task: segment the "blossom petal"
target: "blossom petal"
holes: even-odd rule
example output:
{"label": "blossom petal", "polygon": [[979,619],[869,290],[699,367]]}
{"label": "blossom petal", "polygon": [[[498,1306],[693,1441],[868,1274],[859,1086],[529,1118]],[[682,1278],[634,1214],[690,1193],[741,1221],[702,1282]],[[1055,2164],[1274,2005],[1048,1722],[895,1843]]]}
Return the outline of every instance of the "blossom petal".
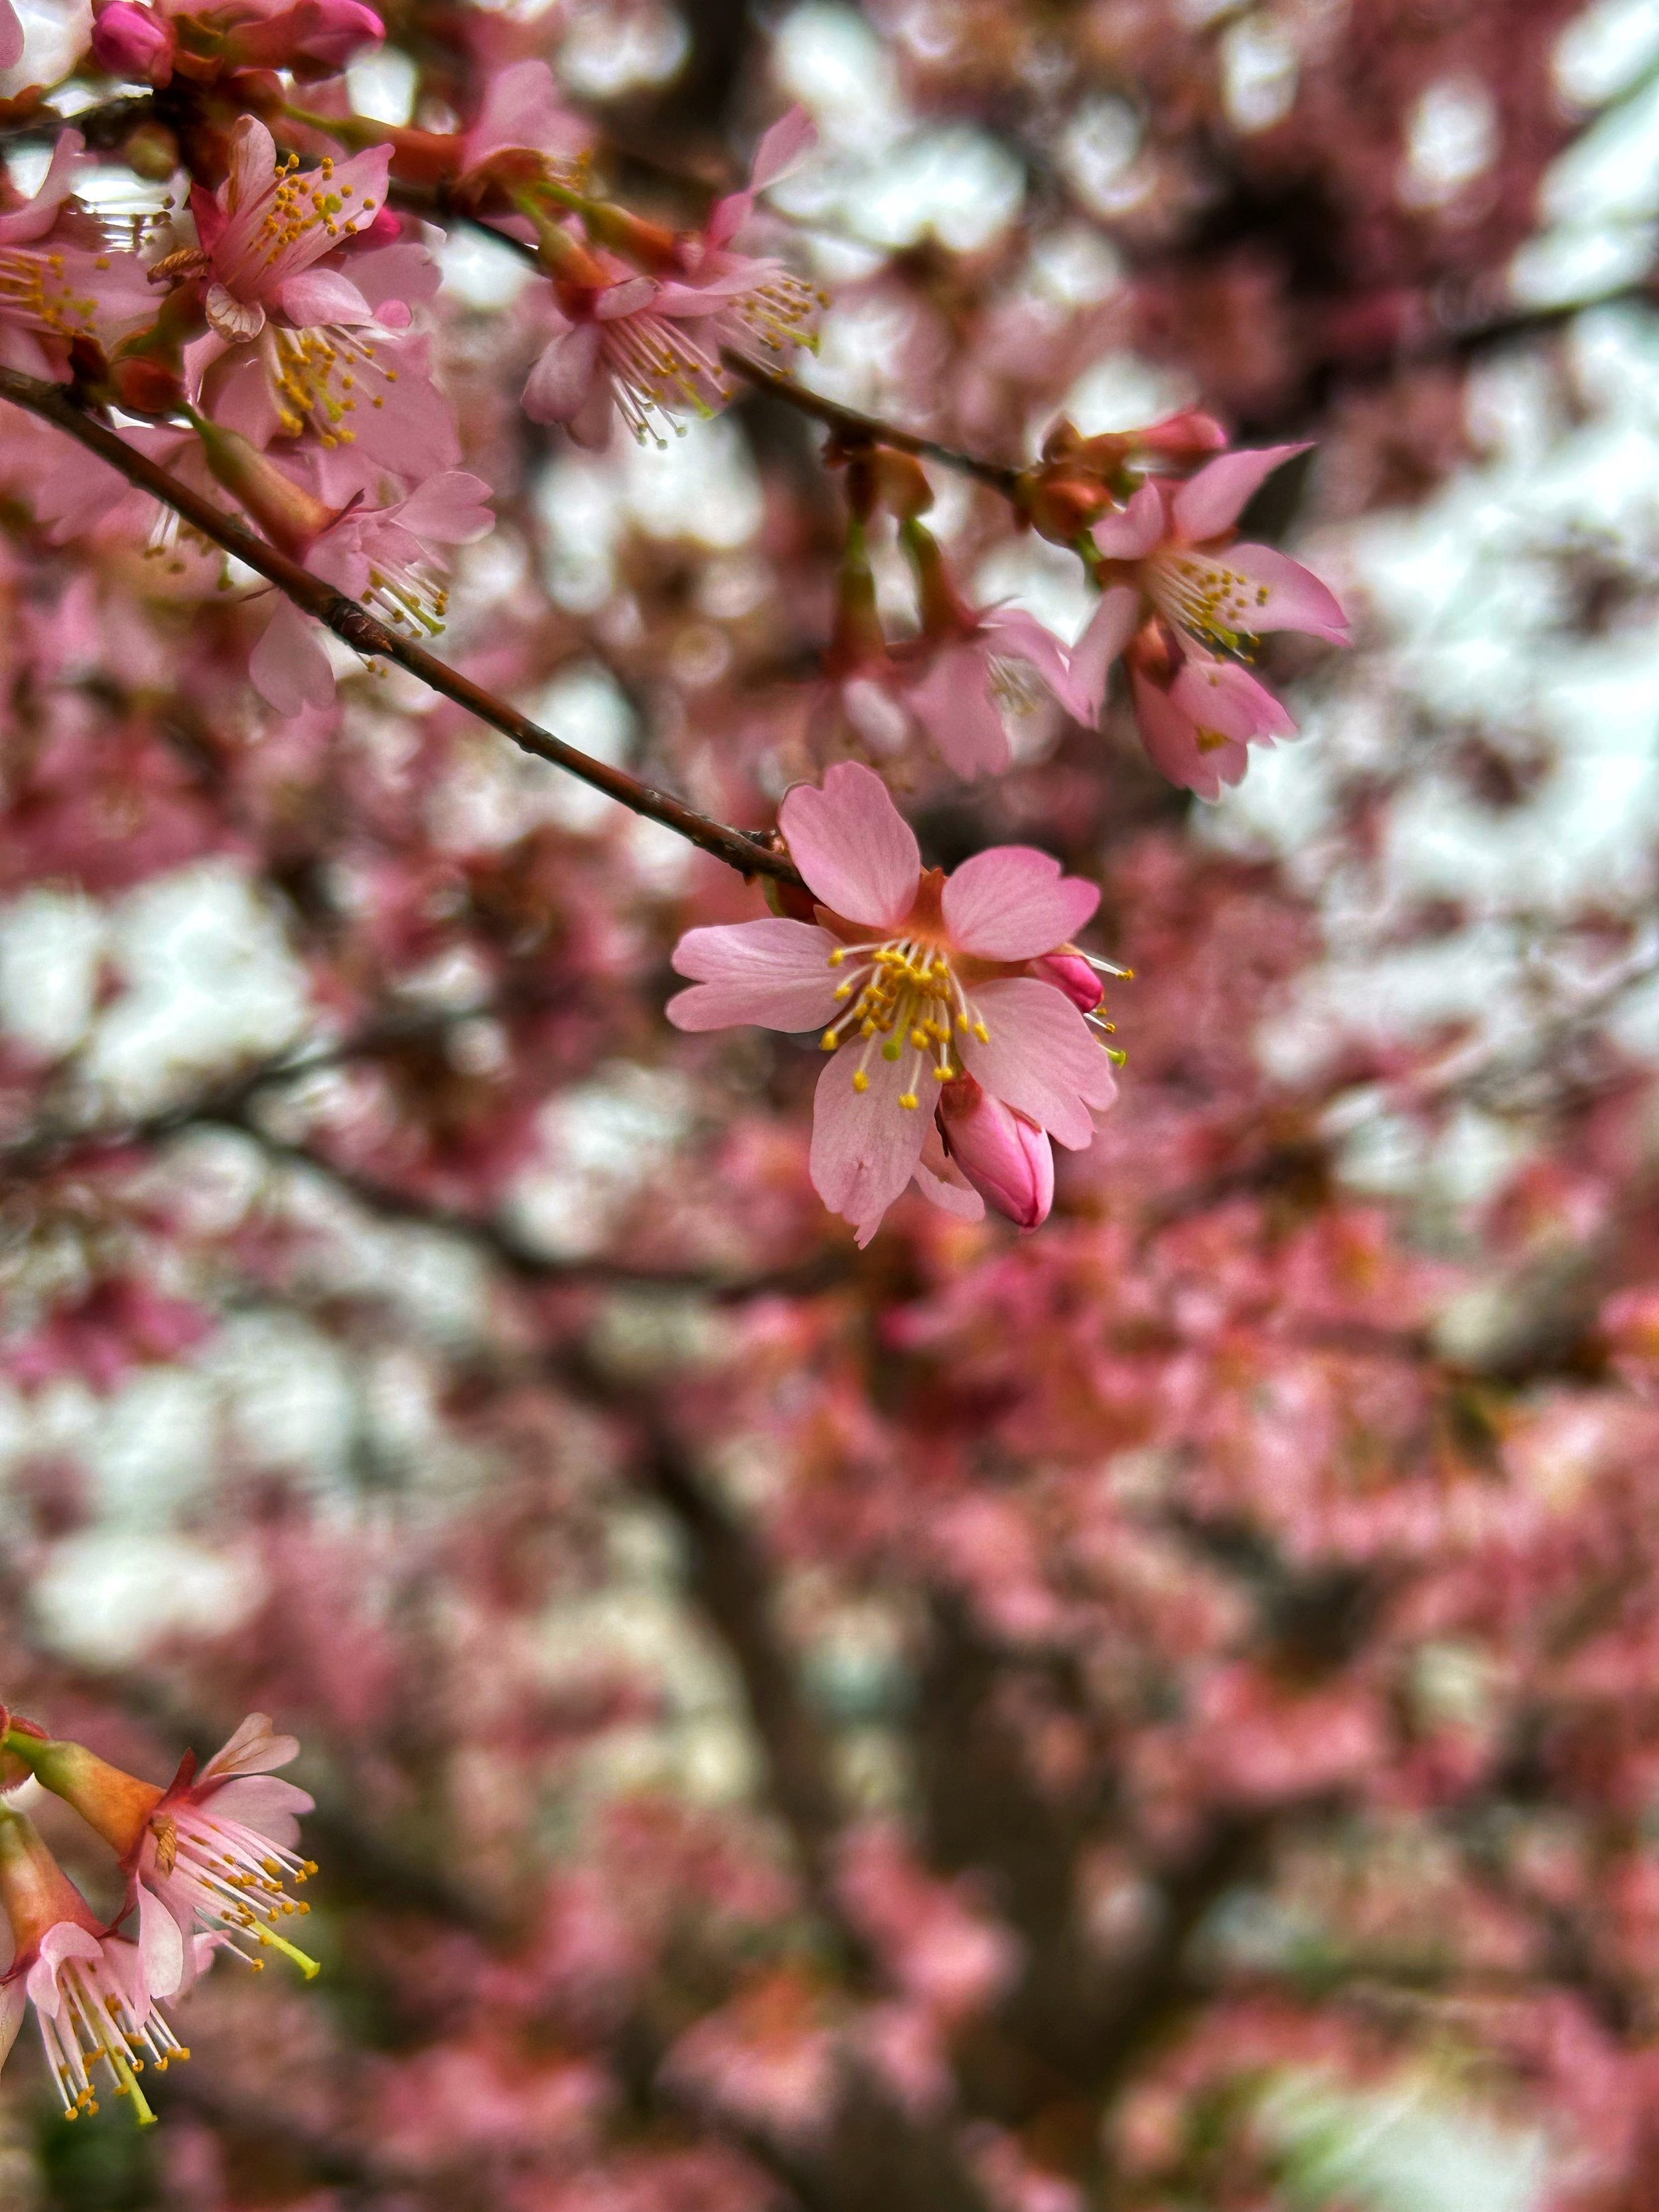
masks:
{"label": "blossom petal", "polygon": [[1228,568],[1244,580],[1249,605],[1248,628],[1254,634],[1287,629],[1307,632],[1340,647],[1350,643],[1349,624],[1341,605],[1327,586],[1305,567],[1274,549],[1246,541],[1229,548],[1223,557]]}
{"label": "blossom petal", "polygon": [[[0,69],[10,69],[22,58],[25,43],[22,24],[9,0],[0,0]],[[14,2023],[10,2036],[5,2037],[0,2052],[2,2059],[17,2030]],[[0,2022],[3,2022],[3,2014],[0,2012]]]}
{"label": "blossom petal", "polygon": [[3,2064],[15,2039],[27,2010],[28,2000],[24,1981],[21,1978],[0,1987],[0,2066]]}
{"label": "blossom petal", "polygon": [[1091,917],[1099,903],[1099,888],[1085,880],[1064,875],[1060,860],[1031,847],[994,847],[972,856],[951,875],[943,891],[943,912],[954,946],[970,955],[991,960],[1017,960],[1038,957],[1065,943]]}
{"label": "blossom petal", "polygon": [[291,276],[279,289],[276,301],[286,318],[298,329],[327,325],[350,325],[374,322],[376,313],[355,283],[338,271],[314,267]]}
{"label": "blossom petal", "polygon": [[1229,528],[1267,477],[1293,457],[1309,449],[1309,441],[1268,448],[1242,451],[1221,455],[1180,487],[1173,499],[1173,516],[1179,535],[1188,543],[1200,543]]}
{"label": "blossom petal", "polygon": [[1106,591],[1070,653],[1065,690],[1056,691],[1073,718],[1088,728],[1097,725],[1104,698],[1109,668],[1133,635],[1140,615],[1139,594],[1130,586],[1118,586]]}
{"label": "blossom petal", "polygon": [[[56,223],[62,202],[74,189],[82,170],[92,166],[83,160],[85,142],[80,131],[70,128],[56,140],[46,175],[31,200],[0,217],[0,244],[20,244],[44,237]],[[0,40],[3,40],[8,8],[6,0],[0,0]],[[13,64],[0,54],[0,69]]]}
{"label": "blossom petal", "polygon": [[237,1777],[213,1791],[204,1805],[206,1816],[215,1821],[234,1822],[285,1848],[291,1848],[298,1839],[300,1817],[314,1810],[314,1802],[310,1794],[278,1777],[258,1774]]}
{"label": "blossom petal", "polygon": [[1201,750],[1206,736],[1217,736],[1242,742],[1270,741],[1276,736],[1294,734],[1296,724],[1280,701],[1246,670],[1236,663],[1192,657],[1185,661],[1170,688],[1172,703],[1194,723]]}
{"label": "blossom petal", "polygon": [[601,293],[593,308],[594,317],[601,323],[621,319],[639,313],[657,299],[661,288],[656,281],[645,276],[635,276],[621,280]]}
{"label": "blossom petal", "polygon": [[[845,1046],[829,1059],[817,1085],[810,1161],[811,1180],[825,1204],[854,1225],[860,1247],[869,1243],[885,1212],[911,1181],[932,1120],[931,1113],[900,1106],[914,1054],[889,1061],[878,1049],[866,1054]],[[868,1087],[860,1093],[854,1083],[862,1063]]]}
{"label": "blossom petal", "polygon": [[230,1738],[206,1765],[198,1778],[201,1782],[234,1776],[266,1773],[291,1761],[299,1753],[300,1743],[293,1735],[275,1733],[270,1716],[258,1711],[248,1714]]}
{"label": "blossom petal", "polygon": [[431,476],[392,511],[398,526],[411,532],[417,539],[458,544],[471,543],[488,534],[495,521],[489,504],[491,487],[482,478],[465,471],[450,470]]}
{"label": "blossom petal", "polygon": [[981,649],[971,643],[943,647],[908,695],[910,708],[950,767],[966,781],[983,772],[997,773],[1009,766],[1012,752],[1006,730],[991,689],[989,665]]}
{"label": "blossom petal", "polygon": [[596,323],[584,323],[566,327],[553,337],[532,369],[522,394],[523,409],[532,420],[545,422],[566,422],[576,416],[593,383],[603,337]]}
{"label": "blossom petal", "polygon": [[299,714],[307,704],[322,709],[332,702],[335,689],[332,665],[313,623],[289,602],[281,601],[264,632],[250,655],[249,677],[256,690],[279,714],[289,718]]}
{"label": "blossom petal", "polygon": [[1122,509],[1105,516],[1094,525],[1091,535],[1097,550],[1107,558],[1132,561],[1145,557],[1166,533],[1163,496],[1158,485],[1150,482],[1142,484]]}
{"label": "blossom petal", "polygon": [[797,102],[763,135],[756,151],[750,170],[750,186],[754,192],[763,191],[795,170],[817,144],[818,135],[817,126],[806,108]]}
{"label": "blossom petal", "polygon": [[1109,1104],[1117,1093],[1111,1064],[1075,1006],[1057,988],[1033,978],[1012,978],[981,985],[969,993],[972,1011],[988,1032],[988,1042],[970,1033],[958,1039],[963,1064],[988,1093],[1030,1118],[1072,1150],[1085,1148],[1095,1133],[1089,1108]]}
{"label": "blossom petal", "polygon": [[790,1032],[820,1028],[836,1009],[836,990],[841,977],[828,963],[836,940],[817,927],[784,918],[764,918],[747,922],[692,929],[681,938],[672,957],[675,972],[695,979],[695,988],[678,994],[666,1008],[668,1019],[682,1030],[700,1031],[748,1024]]}
{"label": "blossom petal", "polygon": [[933,1206],[958,1218],[975,1223],[984,1218],[985,1201],[962,1175],[960,1170],[946,1153],[935,1123],[931,1123],[924,1140],[921,1155],[913,1172],[915,1187]]}
{"label": "blossom petal", "polygon": [[1213,745],[1200,745],[1198,728],[1161,687],[1136,674],[1132,678],[1133,704],[1142,742],[1153,765],[1171,782],[1209,801],[1218,799],[1223,785],[1235,785],[1241,780],[1248,765],[1248,746],[1243,739],[1223,737]]}
{"label": "blossom petal", "polygon": [[858,763],[840,763],[827,772],[821,790],[805,783],[791,788],[783,799],[779,817],[792,856],[815,896],[831,910],[853,921],[878,927],[893,927],[907,915],[914,902],[921,872],[920,850],[912,830],[897,811],[880,776]]}
{"label": "blossom petal", "polygon": [[138,1890],[138,1945],[144,1985],[150,1997],[168,1998],[179,1989],[185,1974],[185,1949],[184,1937],[177,1921],[159,1898],[142,1884]]}
{"label": "blossom petal", "polygon": [[265,326],[266,318],[264,308],[256,301],[242,301],[220,283],[216,283],[208,289],[202,305],[210,325],[216,334],[228,343],[249,343],[258,337]]}

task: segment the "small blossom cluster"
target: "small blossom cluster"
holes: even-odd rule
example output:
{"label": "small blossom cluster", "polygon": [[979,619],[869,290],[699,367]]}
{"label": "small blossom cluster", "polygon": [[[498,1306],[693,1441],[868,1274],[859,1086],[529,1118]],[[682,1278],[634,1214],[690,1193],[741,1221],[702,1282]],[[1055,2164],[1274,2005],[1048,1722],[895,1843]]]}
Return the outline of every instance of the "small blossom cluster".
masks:
{"label": "small blossom cluster", "polygon": [[15,1805],[0,1798],[0,1903],[11,1934],[12,1958],[0,1981],[0,2063],[31,2008],[66,2119],[96,2112],[100,2085],[127,2100],[140,2125],[155,2118],[139,2075],[190,2057],[162,2007],[186,1992],[219,1950],[231,1951],[258,1972],[268,1950],[285,1955],[310,1979],[319,1967],[283,1930],[309,1908],[292,1894],[317,1869],[297,1853],[299,1816],[313,1808],[311,1796],[274,1773],[298,1753],[295,1739],[274,1734],[266,1715],[252,1714],[205,1767],[187,1757],[169,1785],[150,1784],[107,1763],[79,1743],[52,1738],[33,1723],[8,1713],[0,1750],[8,1789],[30,1778],[70,1806],[118,1856],[128,1890],[114,1921],[101,1921],[60,1867],[30,1817]]}

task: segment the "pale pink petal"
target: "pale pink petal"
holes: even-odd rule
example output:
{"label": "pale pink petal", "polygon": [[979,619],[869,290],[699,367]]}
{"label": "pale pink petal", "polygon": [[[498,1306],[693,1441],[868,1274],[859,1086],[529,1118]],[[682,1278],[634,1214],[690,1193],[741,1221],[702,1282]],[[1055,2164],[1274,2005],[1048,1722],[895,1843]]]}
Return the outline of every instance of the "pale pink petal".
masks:
{"label": "pale pink petal", "polygon": [[265,1773],[289,1763],[298,1754],[301,1747],[296,1737],[275,1732],[270,1715],[257,1711],[248,1714],[228,1741],[203,1768],[198,1783],[234,1776]]}
{"label": "pale pink petal", "polygon": [[636,276],[617,283],[600,294],[593,309],[594,317],[601,323],[617,319],[637,313],[655,301],[662,287],[654,280],[646,276]]}
{"label": "pale pink petal", "polygon": [[596,324],[585,323],[568,326],[554,336],[531,371],[521,398],[524,409],[532,420],[546,422],[568,422],[577,416],[594,382],[603,336]]}
{"label": "pale pink petal", "polygon": [[797,169],[817,143],[818,131],[808,111],[797,102],[764,133],[756,150],[750,175],[750,188],[757,192],[763,191]]}
{"label": "pale pink petal", "polygon": [[355,283],[338,271],[314,267],[288,278],[276,292],[276,301],[289,321],[297,328],[335,325],[349,326],[374,321],[376,313]]}
{"label": "pale pink petal", "polygon": [[1129,586],[1118,586],[1106,591],[1070,655],[1066,689],[1057,693],[1073,718],[1088,728],[1097,725],[1104,699],[1109,671],[1134,632],[1140,615],[1140,596]]}
{"label": "pale pink petal", "polygon": [[983,651],[975,643],[942,647],[935,655],[925,675],[906,693],[911,709],[951,769],[968,781],[982,772],[997,773],[1009,766],[1012,752],[1005,725],[991,689],[989,666]]}
{"label": "pale pink petal", "polygon": [[[82,172],[92,165],[84,161],[84,140],[78,130],[65,130],[55,143],[46,174],[35,195],[24,205],[0,216],[0,244],[11,245],[29,242],[45,236],[57,221],[62,202],[73,191]],[[3,42],[8,15],[14,25],[17,20],[4,0],[0,1],[0,43]],[[12,65],[0,53],[0,69]]]}
{"label": "pale pink petal", "polygon": [[1182,538],[1188,543],[1200,543],[1231,527],[1251,496],[1269,475],[1291,459],[1310,448],[1307,441],[1267,448],[1223,453],[1177,489],[1173,502],[1174,522]]}
{"label": "pale pink petal", "polygon": [[912,830],[898,812],[880,776],[858,763],[842,763],[828,770],[821,790],[805,783],[792,787],[781,804],[780,821],[792,855],[815,897],[832,910],[855,922],[888,929],[903,920],[914,902],[921,872],[920,851]]}
{"label": "pale pink petal", "polygon": [[299,1819],[314,1809],[314,1802],[310,1794],[278,1777],[256,1774],[236,1778],[216,1789],[201,1808],[213,1820],[234,1821],[286,1848],[291,1848],[299,1837]]}
{"label": "pale pink petal", "polygon": [[288,601],[282,599],[264,632],[250,655],[249,677],[256,690],[280,715],[296,716],[307,705],[320,708],[330,705],[335,690],[332,666],[313,624]]}
{"label": "pale pink petal", "polygon": [[1091,535],[1097,550],[1107,558],[1132,561],[1142,558],[1164,537],[1165,520],[1163,496],[1157,484],[1148,482],[1138,489],[1124,508],[1104,517],[1094,526]]}
{"label": "pale pink petal", "polygon": [[1235,785],[1242,779],[1248,764],[1248,745],[1242,740],[1220,738],[1212,744],[1200,745],[1198,730],[1161,688],[1136,674],[1132,678],[1133,704],[1142,741],[1153,764],[1171,782],[1211,801],[1218,799],[1223,784]]}
{"label": "pale pink petal", "polygon": [[[24,50],[24,35],[21,23],[10,0],[0,0],[0,69],[9,69],[21,60]],[[4,2038],[3,2045],[0,2047],[0,2058],[16,2033],[15,2022],[10,2035]]]}
{"label": "pale pink petal", "polygon": [[563,105],[551,70],[545,61],[532,58],[494,72],[489,77],[483,103],[477,121],[464,139],[463,166],[471,170],[494,152],[510,148],[574,155],[591,141],[592,131]]}
{"label": "pale pink petal", "polygon": [[935,1206],[956,1218],[969,1221],[982,1220],[985,1211],[984,1200],[966,1180],[946,1153],[935,1123],[930,1122],[921,1155],[913,1172],[915,1187]]}
{"label": "pale pink petal", "polygon": [[240,116],[231,133],[229,173],[224,191],[225,210],[231,216],[246,211],[251,203],[273,185],[276,160],[275,142],[269,130],[257,117],[246,113]]}
{"label": "pale pink petal", "polygon": [[988,1032],[988,1043],[970,1034],[959,1037],[958,1045],[966,1068],[994,1097],[1024,1114],[1066,1146],[1080,1150],[1091,1143],[1095,1131],[1088,1109],[1109,1103],[1116,1091],[1110,1062],[1079,1011],[1063,993],[1032,978],[1013,978],[979,985],[969,993],[973,1012]]}
{"label": "pale pink petal", "polygon": [[1281,702],[1246,670],[1236,663],[1192,657],[1183,664],[1170,690],[1172,704],[1194,724],[1201,750],[1206,737],[1215,736],[1242,742],[1270,741],[1276,736],[1294,734],[1296,725]]}
{"label": "pale pink petal", "polygon": [[137,1946],[141,1959],[143,1983],[150,1996],[162,1998],[173,1995],[182,1984],[185,1971],[185,1948],[183,1936],[175,1918],[159,1898],[141,1884],[137,1899],[139,1930]]}
{"label": "pale pink petal", "polygon": [[836,989],[842,977],[828,962],[836,941],[815,926],[782,918],[765,918],[743,923],[693,929],[681,938],[672,961],[678,974],[695,979],[695,987],[672,998],[666,1009],[669,1021],[684,1031],[700,1031],[749,1024],[795,1033],[822,1027],[837,1009]]}
{"label": "pale pink petal", "polygon": [[[854,1224],[860,1246],[868,1244],[884,1212],[911,1181],[933,1116],[927,1110],[902,1108],[898,1102],[908,1080],[908,1052],[895,1062],[849,1044],[831,1055],[817,1085],[810,1161],[811,1181],[828,1207]],[[853,1079],[863,1064],[868,1088],[859,1092]]]}
{"label": "pale pink petal", "polygon": [[489,533],[495,520],[489,507],[490,487],[483,478],[462,471],[445,471],[431,477],[391,512],[399,527],[412,533],[418,540],[459,544],[471,543]]}
{"label": "pale pink petal", "polygon": [[[15,2039],[27,2008],[28,1997],[24,1980],[21,1978],[0,1987],[0,2067],[3,2064]],[[0,66],[9,65],[0,60]]]}
{"label": "pale pink petal", "polygon": [[972,856],[951,875],[944,889],[942,910],[955,949],[987,960],[1023,960],[1048,953],[1073,937],[1095,913],[1101,896],[1096,884],[1065,875],[1058,860],[1035,848],[1011,846],[989,848]]}
{"label": "pale pink petal", "polygon": [[1244,580],[1249,631],[1253,634],[1289,629],[1310,633],[1340,647],[1350,642],[1349,624],[1340,603],[1324,584],[1306,568],[1274,549],[1245,541],[1229,548],[1220,557],[1227,568]]}
{"label": "pale pink petal", "polygon": [[99,1960],[102,1948],[97,1938],[75,1922],[64,1920],[52,1924],[40,1940],[38,1955],[25,1980],[29,2001],[40,2010],[55,2017],[62,2004],[58,1983],[58,1968],[65,1959]]}

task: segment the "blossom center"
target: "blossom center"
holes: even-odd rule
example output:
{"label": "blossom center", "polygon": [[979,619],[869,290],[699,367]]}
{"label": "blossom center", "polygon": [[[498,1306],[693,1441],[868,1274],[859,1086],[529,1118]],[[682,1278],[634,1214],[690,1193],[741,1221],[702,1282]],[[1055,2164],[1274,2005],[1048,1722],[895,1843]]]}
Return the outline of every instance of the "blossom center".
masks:
{"label": "blossom center", "polygon": [[1258,641],[1251,620],[1269,599],[1269,591],[1215,558],[1189,551],[1174,551],[1159,556],[1148,563],[1148,592],[1156,606],[1175,627],[1210,650],[1237,659],[1250,659]]}
{"label": "blossom center", "polygon": [[372,388],[377,384],[396,385],[398,371],[380,365],[378,347],[342,326],[322,326],[297,330],[267,326],[274,352],[267,356],[267,370],[283,434],[298,438],[309,425],[325,448],[354,442],[356,431],[348,420],[363,401],[376,410],[385,407],[385,394]]}
{"label": "blossom center", "polygon": [[933,1079],[942,1085],[963,1073],[957,1042],[967,1035],[988,1043],[990,1032],[973,1007],[944,947],[924,939],[905,937],[866,945],[836,946],[827,957],[831,969],[854,963],[834,994],[846,1006],[822,1035],[822,1049],[830,1053],[854,1039],[862,1040],[862,1054],[853,1078],[854,1089],[861,1093],[869,1089],[868,1065],[874,1053],[893,1064],[911,1054],[898,1103],[912,1111],[920,1108],[922,1070],[931,1066]]}
{"label": "blossom center", "polygon": [[316,1866],[236,1822],[217,1820],[198,1807],[179,1811],[157,1827],[157,1870],[183,1887],[199,1921],[225,1934],[230,1947],[258,1970],[264,1963],[257,1954],[263,1948],[276,1948],[300,1965],[308,1979],[318,1971],[315,1962],[276,1930],[283,1920],[307,1915],[310,1907],[288,1895],[286,1885],[302,1886]]}

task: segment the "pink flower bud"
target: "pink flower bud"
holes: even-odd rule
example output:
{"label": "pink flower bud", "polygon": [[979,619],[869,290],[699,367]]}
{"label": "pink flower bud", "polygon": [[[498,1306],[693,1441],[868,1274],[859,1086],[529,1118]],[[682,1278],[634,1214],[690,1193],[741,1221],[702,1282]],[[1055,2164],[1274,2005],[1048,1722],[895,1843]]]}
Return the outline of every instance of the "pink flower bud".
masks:
{"label": "pink flower bud", "polygon": [[99,15],[89,46],[93,60],[100,70],[122,79],[149,82],[164,88],[172,79],[174,39],[172,25],[137,0],[116,0]]}
{"label": "pink flower bud", "polygon": [[1101,1005],[1104,994],[1103,981],[1091,963],[1079,954],[1061,951],[1036,958],[1030,963],[1031,975],[1058,988],[1085,1014],[1094,1012]]}
{"label": "pink flower bud", "polygon": [[971,1076],[961,1076],[945,1085],[939,1097],[939,1123],[946,1148],[960,1171],[989,1206],[1025,1230],[1034,1229],[1048,1218],[1053,1200],[1054,1171],[1052,1151],[1048,1135],[1027,1118],[986,1093]]}
{"label": "pink flower bud", "polygon": [[386,31],[380,18],[360,0],[295,0],[295,3],[262,21],[239,25],[226,41],[226,59],[232,68],[289,69],[304,76],[339,71],[364,46],[382,41]]}

